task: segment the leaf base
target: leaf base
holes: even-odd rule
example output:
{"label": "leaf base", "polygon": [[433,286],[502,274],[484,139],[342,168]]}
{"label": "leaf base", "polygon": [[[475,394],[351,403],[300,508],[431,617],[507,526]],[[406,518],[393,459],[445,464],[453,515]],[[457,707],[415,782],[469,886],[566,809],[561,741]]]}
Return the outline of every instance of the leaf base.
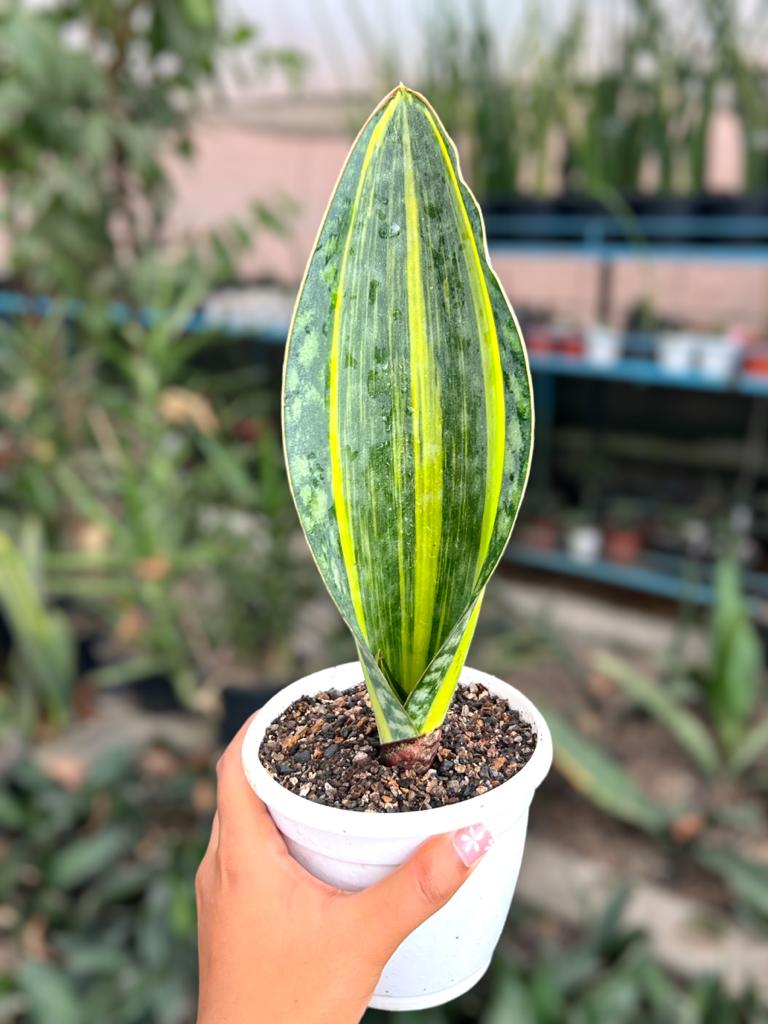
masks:
{"label": "leaf base", "polygon": [[384,764],[391,767],[416,769],[424,772],[431,766],[437,751],[443,729],[439,728],[427,734],[410,739],[402,740],[384,744],[380,747],[379,760]]}

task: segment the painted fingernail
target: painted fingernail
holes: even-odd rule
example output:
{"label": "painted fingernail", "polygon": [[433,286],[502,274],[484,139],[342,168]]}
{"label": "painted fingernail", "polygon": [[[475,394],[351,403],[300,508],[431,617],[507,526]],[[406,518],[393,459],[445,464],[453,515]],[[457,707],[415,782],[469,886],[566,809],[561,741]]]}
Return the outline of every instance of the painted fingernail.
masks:
{"label": "painted fingernail", "polygon": [[466,867],[470,867],[480,859],[494,843],[493,837],[488,829],[483,824],[479,823],[455,832],[453,839],[453,845],[459,857]]}

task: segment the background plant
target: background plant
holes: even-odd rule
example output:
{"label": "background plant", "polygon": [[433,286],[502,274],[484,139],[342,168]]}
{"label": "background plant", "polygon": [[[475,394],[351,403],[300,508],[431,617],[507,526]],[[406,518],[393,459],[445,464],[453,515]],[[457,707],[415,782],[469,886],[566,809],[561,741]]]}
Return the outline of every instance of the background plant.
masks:
{"label": "background plant", "polygon": [[[108,1018],[120,1024],[190,1024],[194,1019],[196,975],[194,873],[207,841],[214,791],[211,770],[164,748],[153,748],[137,760],[115,753],[95,763],[84,778],[70,777],[67,786],[53,781],[29,760],[17,761],[6,775],[0,801],[0,903],[4,909],[0,926],[0,1014],[11,1024],[95,1024]],[[768,1019],[768,1011],[753,994],[730,997],[714,978],[683,982],[658,965],[642,935],[622,925],[623,895],[618,893],[599,920],[583,931],[553,931],[552,924],[519,909],[505,945],[482,984],[448,1006],[405,1017],[421,1024],[498,1024],[512,1020],[525,1024],[561,1024],[609,1020],[624,1024],[758,1024]],[[365,1018],[372,1024],[389,1018],[372,1010]]]}
{"label": "background plant", "polygon": [[[473,5],[471,19],[459,4],[434,4],[416,24],[421,46],[419,87],[433,99],[451,133],[459,139],[467,155],[468,180],[482,201],[518,195],[549,196],[564,191],[587,193],[602,201],[635,194],[690,195],[706,190],[708,132],[715,111],[732,108],[743,127],[746,189],[759,192],[768,185],[765,108],[767,81],[755,41],[764,27],[765,10],[758,5],[753,11],[721,0],[696,0],[673,6],[652,0],[625,0],[614,23],[593,16],[592,4],[570,4],[567,17],[533,2],[515,7],[516,29],[506,34],[491,22],[483,5]],[[377,52],[368,40],[368,48],[387,83],[402,73],[391,47]]]}
{"label": "background plant", "polygon": [[13,704],[15,716],[22,727],[29,730],[40,720],[54,727],[60,727],[69,721],[73,687],[76,677],[76,645],[74,633],[67,618],[62,612],[50,608],[44,576],[40,531],[31,520],[22,524],[18,545],[10,536],[0,532],[0,611],[10,635],[12,648],[4,666],[0,665],[0,676],[7,674],[10,690],[6,699],[9,705]]}
{"label": "background plant", "polygon": [[252,30],[226,25],[214,3],[102,4],[80,0],[41,10],[10,2],[0,13],[0,170],[4,191],[2,213],[11,242],[12,284],[37,294],[0,328],[0,493],[9,527],[23,513],[42,523],[49,594],[87,612],[105,664],[90,680],[101,684],[157,675],[169,676],[180,699],[192,704],[201,680],[221,679],[247,652],[267,648],[260,673],[287,672],[288,589],[302,599],[284,483],[276,457],[276,405],[266,397],[267,379],[228,336],[189,328],[214,286],[235,276],[238,256],[263,231],[287,231],[291,210],[281,199],[254,203],[241,217],[179,247],[168,244],[167,229],[174,202],[168,156],[189,157],[193,150],[192,121],[203,87],[215,88],[218,59],[233,47],[249,58],[253,75],[275,70],[295,76],[302,64],[297,54],[263,48]]}

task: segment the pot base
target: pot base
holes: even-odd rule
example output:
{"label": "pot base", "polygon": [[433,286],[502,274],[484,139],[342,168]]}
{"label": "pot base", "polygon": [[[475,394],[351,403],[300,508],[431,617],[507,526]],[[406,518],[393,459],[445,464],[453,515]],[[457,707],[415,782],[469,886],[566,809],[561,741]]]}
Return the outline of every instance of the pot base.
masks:
{"label": "pot base", "polygon": [[490,966],[490,959],[482,969],[446,988],[433,992],[411,997],[388,995],[384,993],[376,993],[372,998],[369,1004],[369,1008],[384,1010],[391,1012],[418,1011],[436,1007],[459,997],[477,984],[485,974]]}

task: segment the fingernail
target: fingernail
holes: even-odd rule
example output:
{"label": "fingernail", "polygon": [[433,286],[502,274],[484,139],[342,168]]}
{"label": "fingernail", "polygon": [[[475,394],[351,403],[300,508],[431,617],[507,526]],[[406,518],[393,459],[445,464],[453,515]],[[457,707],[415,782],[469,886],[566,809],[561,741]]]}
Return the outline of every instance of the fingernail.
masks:
{"label": "fingernail", "polygon": [[459,857],[466,867],[470,867],[480,859],[494,843],[493,837],[488,829],[483,824],[479,823],[457,831],[453,836],[453,845]]}

